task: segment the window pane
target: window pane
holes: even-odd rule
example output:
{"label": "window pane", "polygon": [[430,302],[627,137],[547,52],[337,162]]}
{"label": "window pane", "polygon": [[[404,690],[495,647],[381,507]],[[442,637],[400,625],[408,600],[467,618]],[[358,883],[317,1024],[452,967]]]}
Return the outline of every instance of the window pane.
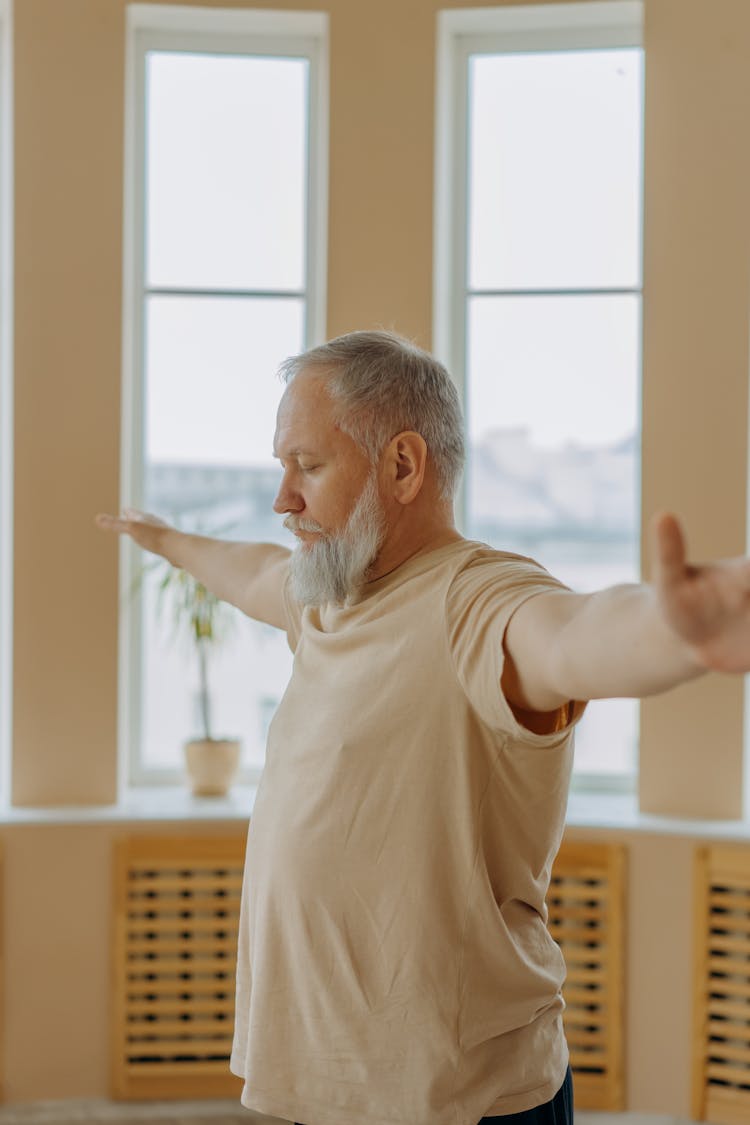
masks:
{"label": "window pane", "polygon": [[[537,559],[557,577],[579,591],[589,591],[620,582],[636,581],[639,570],[639,297],[560,297],[471,298],[468,307],[468,392],[469,460],[467,468],[469,536]],[[619,700],[593,703],[577,735],[576,769],[597,772],[633,771],[635,763],[637,703]]]}
{"label": "window pane", "polygon": [[590,702],[586,713],[577,728],[575,738],[575,772],[617,776],[628,775],[632,777],[637,773],[637,752],[639,732],[639,703],[634,699],[610,699]]}
{"label": "window pane", "polygon": [[304,301],[296,299],[195,298],[155,296],[148,299],[146,325],[146,456],[149,461],[237,465],[271,464],[276,410],[283,388],[274,373],[283,359],[304,347],[303,331]]}
{"label": "window pane", "polygon": [[469,288],[630,287],[640,285],[640,227],[642,50],[628,49],[472,56],[469,73]]}
{"label": "window pane", "polygon": [[304,276],[308,60],[300,59],[152,52],[147,55],[147,285],[154,287],[181,287],[270,289],[301,289]]}
{"label": "window pane", "polygon": [[[303,302],[296,300],[154,297],[147,301],[146,409],[147,427],[144,502],[147,509],[175,522],[183,529],[239,540],[294,542],[271,509],[281,474],[271,455],[277,405],[284,387],[274,375],[281,359],[303,348]],[[225,604],[231,631],[209,656],[209,685],[212,702],[212,737],[241,737],[244,765],[262,767],[266,730],[290,674],[291,658],[284,633],[253,621]],[[157,614],[157,586],[165,570],[159,565],[146,580],[142,610],[141,696],[142,700],[142,763],[145,768],[181,768],[183,741],[201,736],[199,704],[199,663],[195,644],[188,635],[174,635],[170,614]]]}
{"label": "window pane", "polygon": [[[292,657],[283,632],[250,620],[232,607],[225,608],[234,620],[233,632],[209,656],[208,671],[213,737],[238,737],[242,743],[242,765],[261,769],[264,761],[267,728],[290,675]],[[158,576],[149,575],[143,606],[143,645],[141,666],[143,711],[142,763],[145,768],[181,769],[183,763],[182,746],[186,740],[203,736],[200,720],[199,693],[199,665],[195,644],[186,637],[174,634],[169,617],[158,618],[156,590]],[[209,521],[221,523],[227,512],[218,504],[212,511],[204,513]]]}
{"label": "window pane", "polygon": [[[474,297],[468,302],[468,423],[472,442],[487,440],[493,433],[527,429],[532,444],[551,451],[564,449],[569,442],[590,449],[610,447],[635,434],[639,424],[639,297],[626,296]],[[566,504],[577,510],[583,498],[570,496]],[[633,512],[628,512],[628,523],[632,530]],[[606,508],[619,523],[620,514]]]}

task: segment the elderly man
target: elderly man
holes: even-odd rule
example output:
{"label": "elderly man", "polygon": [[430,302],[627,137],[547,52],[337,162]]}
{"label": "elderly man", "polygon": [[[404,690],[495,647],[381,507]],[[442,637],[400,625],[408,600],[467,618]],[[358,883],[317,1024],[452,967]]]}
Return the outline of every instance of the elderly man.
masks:
{"label": "elderly man", "polygon": [[233,543],[178,532],[155,517],[127,510],[124,517],[100,516],[96,520],[191,573],[250,616],[285,630],[295,655],[293,673],[269,733],[267,760],[250,824],[239,938],[233,1071],[244,1078],[243,1105],[307,1125],[474,1125],[481,1120],[546,1125],[572,1122],[570,1071],[561,1018],[564,963],[545,926],[545,896],[564,825],[574,726],[589,699],[658,693],[712,668],[732,672],[750,668],[750,565],[745,559],[688,567],[679,524],[667,515],[654,523],[654,583],[616,587],[585,596],[571,592],[534,561],[463,539],[454,526],[452,498],[463,460],[462,420],[455,390],[446,370],[429,354],[390,333],[357,331],[287,361],[274,444],[284,473],[274,507],[300,541],[293,553],[277,545]]}

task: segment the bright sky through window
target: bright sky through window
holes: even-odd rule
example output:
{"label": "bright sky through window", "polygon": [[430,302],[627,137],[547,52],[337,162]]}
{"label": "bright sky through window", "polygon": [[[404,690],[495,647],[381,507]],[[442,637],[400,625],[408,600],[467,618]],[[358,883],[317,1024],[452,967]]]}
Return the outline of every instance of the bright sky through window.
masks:
{"label": "bright sky through window", "polygon": [[304,346],[305,223],[307,163],[307,87],[310,67],[306,59],[153,52],[147,58],[146,285],[151,288],[279,292],[268,299],[150,296],[146,329],[147,368],[146,455],[150,461],[243,465],[270,463],[276,407],[282,390],[274,372],[285,355]]}
{"label": "bright sky through window", "polygon": [[148,55],[147,90],[148,104],[147,279],[148,285],[300,290],[304,285],[304,236],[307,60],[156,52]]}
{"label": "bright sky through window", "polygon": [[471,62],[470,88],[472,136],[469,279],[471,288],[580,287],[637,285],[640,277],[640,125],[639,114],[642,54],[639,48],[474,56]]}
{"label": "bright sky through window", "polygon": [[[642,52],[636,49],[474,56],[470,67],[469,291],[626,288],[640,285],[641,82]],[[472,371],[468,414],[470,437],[477,441],[493,426],[526,428],[532,443],[555,447],[569,441],[585,445],[605,445],[635,433],[638,423],[639,309],[634,297],[619,295],[591,299],[540,297],[474,297],[469,315]]]}

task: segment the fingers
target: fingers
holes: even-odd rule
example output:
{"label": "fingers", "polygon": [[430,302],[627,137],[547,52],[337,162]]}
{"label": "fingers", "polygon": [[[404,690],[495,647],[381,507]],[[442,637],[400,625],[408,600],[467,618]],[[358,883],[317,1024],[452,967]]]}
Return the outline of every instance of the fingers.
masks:
{"label": "fingers", "polygon": [[144,518],[145,514],[135,509],[129,508],[124,508],[121,516],[116,516],[106,513],[100,513],[96,515],[94,521],[97,527],[104,530],[111,530],[119,532],[127,532],[133,522],[144,522]]}
{"label": "fingers", "polygon": [[661,513],[652,520],[653,555],[656,580],[660,583],[668,584],[684,576],[686,561],[686,547],[681,525],[675,516],[670,513]]}
{"label": "fingers", "polygon": [[94,521],[96,526],[103,530],[121,531],[123,532],[127,531],[128,521],[122,518],[105,513],[100,513],[95,516]]}

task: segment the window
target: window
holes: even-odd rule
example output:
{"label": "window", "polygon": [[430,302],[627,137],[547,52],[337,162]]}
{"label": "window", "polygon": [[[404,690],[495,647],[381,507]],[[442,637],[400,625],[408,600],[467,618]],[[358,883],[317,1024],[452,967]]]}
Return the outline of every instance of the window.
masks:
{"label": "window", "polygon": [[[584,591],[638,579],[639,505],[642,115],[643,64],[639,4],[589,3],[441,14],[437,191],[436,349],[462,383],[469,451],[463,498],[463,527],[468,536],[535,558],[574,589]],[[624,788],[633,784],[636,769],[637,703],[627,700],[594,702],[579,728],[576,743],[576,782]]]}
{"label": "window", "polygon": [[[280,521],[270,512],[280,473],[271,455],[276,407],[283,388],[274,375],[282,358],[320,341],[323,335],[325,50],[326,18],[318,14],[207,10],[139,5],[130,8],[127,186],[125,356],[123,503],[151,511],[188,530],[235,539],[287,541]],[[176,782],[185,740],[205,736],[199,704],[199,660],[193,639],[173,631],[168,603],[158,612],[158,588],[166,566],[125,543],[124,591],[128,628],[122,631],[121,736],[130,753],[129,784]],[[210,736],[242,739],[244,780],[252,780],[262,769],[266,729],[289,676],[291,657],[283,635],[223,605],[225,639],[209,652]],[[128,594],[139,580],[140,597]]]}
{"label": "window", "polygon": [[12,33],[10,0],[0,0],[0,803],[10,803],[10,787],[12,723],[12,646],[13,468],[13,413],[12,280],[13,274],[12,251]]}

